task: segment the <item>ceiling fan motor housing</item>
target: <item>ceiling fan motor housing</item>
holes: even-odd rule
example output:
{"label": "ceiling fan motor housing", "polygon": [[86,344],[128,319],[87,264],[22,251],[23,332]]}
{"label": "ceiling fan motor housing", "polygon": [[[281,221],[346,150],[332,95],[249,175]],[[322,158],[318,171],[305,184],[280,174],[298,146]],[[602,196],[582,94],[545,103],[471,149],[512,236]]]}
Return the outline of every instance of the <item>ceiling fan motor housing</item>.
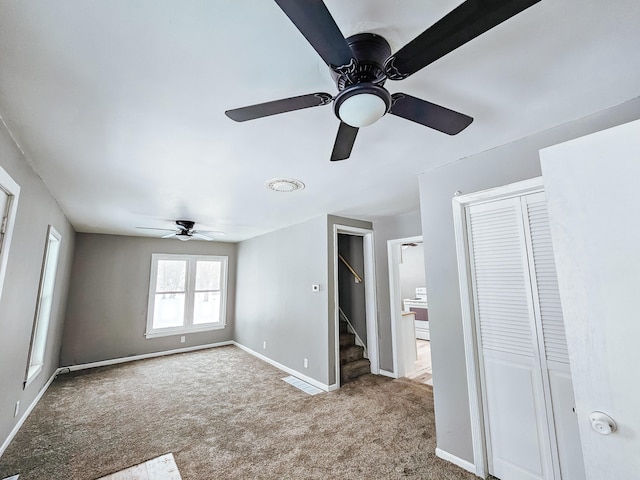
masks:
{"label": "ceiling fan motor housing", "polygon": [[189,231],[193,229],[195,224],[195,222],[186,220],[176,220],[176,224],[184,230]]}
{"label": "ceiling fan motor housing", "polygon": [[360,33],[347,38],[346,40],[357,62],[355,68],[346,68],[339,67],[331,72],[338,89],[340,91],[355,83],[372,83],[382,86],[386,80],[386,75],[384,71],[384,64],[391,54],[390,46],[384,37],[373,33]]}
{"label": "ceiling fan motor housing", "polygon": [[389,111],[391,104],[391,95],[383,86],[386,80],[383,66],[385,61],[391,54],[391,50],[387,41],[382,36],[371,33],[362,33],[350,37],[346,39],[357,62],[354,66],[332,70],[332,75],[340,92],[334,99],[334,112],[340,120],[354,127],[360,127],[368,125],[376,121]]}

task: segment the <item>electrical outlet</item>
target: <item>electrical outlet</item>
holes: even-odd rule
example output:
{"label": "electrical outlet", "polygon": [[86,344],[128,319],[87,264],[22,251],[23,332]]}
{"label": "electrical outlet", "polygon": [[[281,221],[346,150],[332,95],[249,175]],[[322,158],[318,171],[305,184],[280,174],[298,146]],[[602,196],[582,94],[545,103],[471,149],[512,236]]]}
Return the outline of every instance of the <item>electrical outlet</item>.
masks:
{"label": "electrical outlet", "polygon": [[180,338],[180,342],[183,343],[185,343],[186,339],[186,337],[185,336],[181,336]]}
{"label": "electrical outlet", "polygon": [[306,358],[304,358],[304,363],[303,361],[304,367],[304,368],[308,368],[308,359]]}
{"label": "electrical outlet", "polygon": [[17,401],[15,406],[14,413],[14,417],[17,417],[19,413],[20,409],[20,401]]}
{"label": "electrical outlet", "polygon": [[267,347],[267,343],[265,340],[263,343],[263,349],[266,349]]}

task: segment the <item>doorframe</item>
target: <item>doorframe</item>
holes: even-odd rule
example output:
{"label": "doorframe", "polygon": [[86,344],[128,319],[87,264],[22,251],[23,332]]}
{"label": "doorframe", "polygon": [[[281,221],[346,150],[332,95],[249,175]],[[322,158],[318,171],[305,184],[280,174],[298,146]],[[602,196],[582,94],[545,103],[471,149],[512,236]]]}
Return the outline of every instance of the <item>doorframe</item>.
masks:
{"label": "doorframe", "polygon": [[466,222],[466,208],[472,204],[478,204],[543,191],[543,177],[537,177],[531,179],[481,191],[462,195],[458,193],[453,197],[452,203],[461,306],[465,359],[470,410],[471,429],[475,474],[482,478],[486,478],[488,474],[488,467],[487,448],[485,436],[486,432],[483,409],[478,344],[473,299],[473,289],[471,281],[470,258],[468,247],[468,234]]}
{"label": "doorframe", "polygon": [[375,265],[374,232],[370,229],[366,229],[344,225],[333,224],[333,288],[334,302],[335,360],[336,386],[340,389],[340,359],[339,336],[339,285],[338,270],[339,266],[338,249],[338,234],[345,234],[362,237],[363,241],[364,271],[363,277],[365,282],[365,308],[367,335],[367,348],[372,374],[379,374],[379,366],[377,310]]}
{"label": "doorframe", "polygon": [[406,369],[399,353],[402,337],[400,326],[400,322],[402,309],[402,303],[400,283],[400,274],[399,270],[401,250],[402,244],[414,242],[423,242],[423,235],[390,240],[387,241],[389,281],[390,314],[391,324],[392,346],[393,369],[392,373],[394,378],[402,378],[406,373]]}

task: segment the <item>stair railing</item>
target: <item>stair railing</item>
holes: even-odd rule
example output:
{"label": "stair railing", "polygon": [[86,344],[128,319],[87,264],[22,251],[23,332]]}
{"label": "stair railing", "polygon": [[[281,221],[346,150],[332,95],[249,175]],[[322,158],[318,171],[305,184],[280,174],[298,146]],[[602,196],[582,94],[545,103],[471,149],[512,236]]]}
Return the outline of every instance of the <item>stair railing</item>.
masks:
{"label": "stair railing", "polygon": [[339,311],[341,318],[345,321],[346,321],[348,327],[355,336],[356,342],[356,344],[362,346],[364,350],[364,357],[368,359],[367,348],[365,344],[362,340],[346,315],[343,310],[339,306]]}
{"label": "stair railing", "polygon": [[360,283],[363,281],[362,278],[347,261],[341,254],[338,254],[338,257],[353,275],[356,283]]}

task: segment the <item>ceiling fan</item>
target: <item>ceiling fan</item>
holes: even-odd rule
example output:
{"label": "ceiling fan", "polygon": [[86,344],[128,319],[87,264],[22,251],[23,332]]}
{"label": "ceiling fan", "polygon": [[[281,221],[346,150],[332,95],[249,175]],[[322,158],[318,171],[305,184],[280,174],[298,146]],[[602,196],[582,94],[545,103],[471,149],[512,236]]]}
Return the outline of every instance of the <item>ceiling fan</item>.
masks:
{"label": "ceiling fan", "polygon": [[209,234],[225,236],[225,232],[218,231],[194,230],[195,222],[188,220],[176,220],[176,229],[170,229],[147,227],[135,227],[140,229],[166,231],[169,231],[170,233],[161,237],[162,238],[170,238],[174,237],[180,240],[185,241],[191,240],[193,237],[209,241],[215,240]]}
{"label": "ceiling fan", "polygon": [[240,122],[306,108],[334,104],[334,112],[340,122],[330,161],[344,160],[350,156],[359,128],[372,124],[388,113],[423,125],[450,135],[458,134],[473,122],[472,117],[403,93],[390,94],[383,86],[386,80],[401,80],[413,74],[471,40],[535,4],[541,0],[467,0],[392,55],[388,42],[382,36],[372,33],[361,33],[345,38],[322,0],[274,0],[329,67],[339,92],[335,97],[328,93],[313,93],[225,111],[230,119]]}

